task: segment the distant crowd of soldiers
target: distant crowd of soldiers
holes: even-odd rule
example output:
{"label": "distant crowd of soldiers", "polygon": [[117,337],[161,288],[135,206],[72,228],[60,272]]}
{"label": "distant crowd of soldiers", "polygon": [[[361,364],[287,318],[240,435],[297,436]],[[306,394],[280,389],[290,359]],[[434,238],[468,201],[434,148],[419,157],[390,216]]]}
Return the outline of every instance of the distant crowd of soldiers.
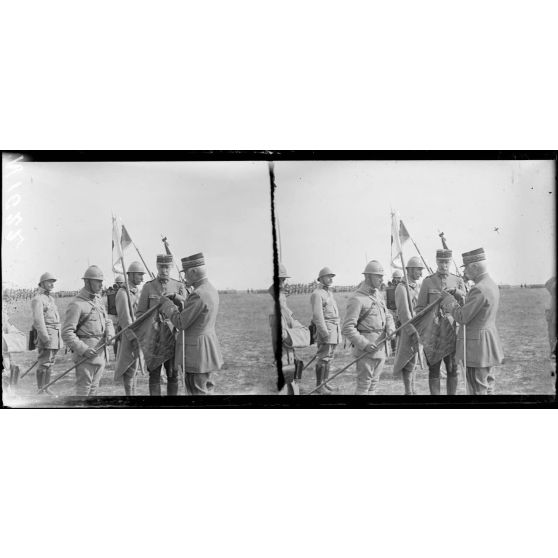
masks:
{"label": "distant crowd of soldiers", "polygon": [[[404,272],[397,272],[382,293],[384,269],[377,260],[370,261],[363,270],[364,280],[349,297],[345,317],[341,320],[332,285],[335,274],[328,266],[319,271],[316,286],[311,295],[312,325],[317,330],[316,389],[311,392],[325,395],[334,391],[328,381],[331,363],[343,336],[351,345],[357,368],[355,395],[375,395],[388,351],[387,343],[398,333],[393,372],[401,372],[406,396],[416,394],[415,371],[423,340],[429,339],[428,367],[430,395],[441,395],[441,364],[446,368],[446,395],[455,395],[458,387],[457,361],[464,362],[467,394],[484,395],[493,393],[495,380],[493,367],[503,362],[504,357],[495,321],[499,303],[499,289],[488,273],[485,251],[481,248],[463,254],[463,275],[455,275],[449,272],[452,250],[442,249],[436,251],[437,270],[418,284],[425,266],[419,257],[410,258]],[[290,276],[282,263],[279,275],[279,302],[281,310],[282,368],[290,384],[299,379],[303,365],[296,355],[296,348],[304,346],[296,338],[304,328],[287,305],[287,280]],[[419,334],[417,318],[431,308],[436,308],[434,317]],[[469,291],[466,286],[469,281],[475,284]]]}

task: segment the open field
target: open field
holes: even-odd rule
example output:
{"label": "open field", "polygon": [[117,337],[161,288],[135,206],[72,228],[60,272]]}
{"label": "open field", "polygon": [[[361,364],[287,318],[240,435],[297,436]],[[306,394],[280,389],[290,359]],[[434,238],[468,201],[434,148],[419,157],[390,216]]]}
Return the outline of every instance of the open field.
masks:
{"label": "open field", "polygon": [[[268,317],[274,304],[268,294],[223,294],[220,299],[220,311],[217,326],[226,366],[218,375],[216,393],[228,395],[237,394],[276,394],[276,380],[271,347]],[[506,359],[504,364],[496,369],[496,394],[554,394],[554,379],[550,375],[549,347],[544,312],[550,298],[545,289],[502,289],[498,325]],[[19,301],[5,305],[13,325],[27,333],[31,325],[29,301]],[[403,391],[402,381],[392,375],[392,359],[388,359],[378,390],[378,395],[401,395]],[[100,386],[99,395],[123,396],[123,387],[113,382],[114,360],[113,351],[108,349],[112,359],[105,372]],[[310,323],[309,295],[293,295],[287,300],[298,319],[305,324]],[[356,378],[355,367],[350,368],[335,380],[334,384],[338,389],[338,394],[353,394]],[[35,375],[33,370],[17,385],[16,392],[20,397],[36,401]],[[52,388],[62,396],[74,394],[75,373],[71,372]],[[350,348],[340,346],[333,367],[333,371],[347,365],[352,359]],[[36,359],[36,351],[13,355],[15,361],[24,372]],[[308,393],[316,383],[312,364],[304,373],[301,385],[301,393]],[[70,355],[61,350],[54,368],[55,376],[73,365]],[[418,394],[428,395],[428,370],[418,370],[417,379]],[[138,376],[138,395],[148,395],[147,376]],[[338,293],[336,297],[343,317],[349,293]],[[314,355],[315,347],[299,350],[299,355],[306,363]],[[71,298],[61,298],[56,300],[62,317]],[[464,384],[460,382],[458,394],[465,394]]]}

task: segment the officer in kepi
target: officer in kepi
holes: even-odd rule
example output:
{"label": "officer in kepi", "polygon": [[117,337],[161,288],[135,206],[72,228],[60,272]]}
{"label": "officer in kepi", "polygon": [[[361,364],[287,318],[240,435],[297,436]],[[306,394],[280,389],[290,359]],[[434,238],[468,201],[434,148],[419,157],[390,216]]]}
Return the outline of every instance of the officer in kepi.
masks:
{"label": "officer in kepi", "polygon": [[[341,341],[341,332],[339,311],[331,287],[335,275],[328,266],[319,271],[318,280],[318,285],[311,295],[312,320],[316,327],[317,331],[316,380],[317,387],[328,379],[331,365],[336,348]],[[334,390],[326,384],[315,393],[328,394]]]}
{"label": "officer in kepi", "polygon": [[[51,273],[46,272],[41,275],[38,284],[39,288],[38,292],[32,300],[31,305],[33,320],[33,326],[37,333],[38,366],[36,376],[39,390],[51,382],[51,370],[54,365],[57,352],[62,346],[61,324],[58,309],[52,295],[54,285],[57,280]],[[41,392],[53,395],[49,388]]]}
{"label": "officer in kepi", "polygon": [[211,395],[215,387],[215,373],[223,367],[223,359],[215,328],[219,307],[219,297],[218,292],[208,279],[205,258],[201,252],[181,259],[187,287],[194,287],[184,304],[184,308],[181,312],[172,301],[164,295],[159,298],[162,302],[161,311],[172,323],[179,330],[184,331],[185,351],[183,355],[182,343],[177,343],[175,366],[180,371],[184,362],[185,381],[186,391],[188,395]]}
{"label": "officer in kepi", "polygon": [[[427,358],[429,373],[429,386],[431,395],[440,395],[440,372],[442,359],[445,365],[447,374],[446,383],[446,389],[447,395],[455,395],[457,391],[458,381],[457,365],[455,360],[456,342],[455,321],[451,314],[445,312],[440,307],[437,317],[430,327],[437,337],[437,351],[436,356]],[[461,304],[464,300],[466,292],[464,281],[458,276],[449,273],[449,268],[452,257],[452,250],[438,249],[436,255],[437,271],[423,280],[415,309],[417,313],[440,297],[444,291],[448,292]]]}
{"label": "officer in kepi", "polygon": [[[170,277],[170,271],[173,265],[173,255],[159,254],[156,260],[158,276],[154,279],[145,283],[141,293],[137,308],[137,318],[144,314],[147,310],[157,304],[161,296],[170,297],[175,305],[181,310],[187,295],[183,283]],[[153,324],[153,328],[159,328],[158,343],[154,350],[160,353],[164,353],[165,359],[163,363],[167,377],[167,395],[172,396],[178,394],[179,380],[179,375],[174,363],[177,330],[169,319],[161,319],[162,313],[156,318]],[[161,396],[161,365],[153,366],[148,365],[150,396]],[[146,361],[149,362],[150,356],[146,354]]]}
{"label": "officer in kepi", "polygon": [[[136,315],[139,298],[139,286],[143,281],[145,270],[140,262],[135,261],[130,264],[127,271],[129,290],[125,285],[116,292],[116,306],[118,321],[118,331],[123,330],[133,323]],[[121,379],[127,396],[136,395],[136,378],[140,363],[140,352],[138,342],[134,334],[127,330],[122,333],[122,338],[117,360],[114,378],[116,382]]]}
{"label": "officer in kepi", "polygon": [[112,322],[109,318],[101,299],[103,280],[103,274],[99,266],[93,265],[88,267],[83,276],[84,286],[68,306],[62,330],[62,339],[74,354],[74,361],[79,363],[84,357],[88,359],[76,366],[76,396],[93,396],[97,394],[99,384],[107,362],[106,345],[103,349],[99,348],[104,344],[113,344],[112,338],[114,334],[114,327]]}
{"label": "officer in kepi", "polygon": [[381,263],[373,259],[366,266],[363,272],[364,280],[352,294],[348,301],[345,319],[343,323],[342,334],[349,340],[353,347],[353,356],[357,358],[363,356],[357,363],[357,383],[355,395],[375,395],[386,357],[386,347],[385,338],[395,332],[395,325],[392,315],[388,312],[382,295],[379,289],[382,283],[384,271]]}
{"label": "officer in kepi", "polygon": [[493,367],[503,362],[504,357],[496,325],[496,320],[500,295],[498,286],[488,274],[485,250],[481,248],[462,254],[463,262],[466,276],[476,284],[467,295],[462,308],[449,293],[444,293],[442,304],[443,309],[451,314],[461,326],[458,337],[456,354],[458,359],[466,364],[467,393],[471,395],[490,395],[494,392],[494,380]]}

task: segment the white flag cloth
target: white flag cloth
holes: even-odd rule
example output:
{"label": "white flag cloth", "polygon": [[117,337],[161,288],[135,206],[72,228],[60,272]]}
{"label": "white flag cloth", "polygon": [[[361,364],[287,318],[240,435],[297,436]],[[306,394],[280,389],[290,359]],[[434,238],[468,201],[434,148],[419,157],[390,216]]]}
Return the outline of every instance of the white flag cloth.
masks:
{"label": "white flag cloth", "polygon": [[123,262],[123,257],[124,251],[132,242],[130,236],[118,217],[113,216],[112,245],[113,273],[118,274],[124,274],[125,272]]}
{"label": "white flag cloth", "polygon": [[402,269],[401,261],[402,247],[405,242],[411,238],[403,222],[399,218],[397,212],[392,212],[391,217],[392,217],[391,232],[391,268]]}

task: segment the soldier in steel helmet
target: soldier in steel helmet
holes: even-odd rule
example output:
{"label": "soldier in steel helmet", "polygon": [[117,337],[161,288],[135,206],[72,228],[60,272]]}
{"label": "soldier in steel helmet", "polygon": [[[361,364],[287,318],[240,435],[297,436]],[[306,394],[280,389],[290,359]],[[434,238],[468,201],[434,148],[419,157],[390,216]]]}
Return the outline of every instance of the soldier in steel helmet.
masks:
{"label": "soldier in steel helmet", "polygon": [[349,340],[353,347],[353,356],[358,357],[367,354],[357,362],[357,378],[356,395],[375,395],[386,357],[386,348],[383,339],[394,332],[395,326],[393,318],[387,309],[380,288],[382,283],[384,271],[381,263],[373,259],[366,266],[363,272],[364,280],[352,294],[348,301],[346,313],[341,333]]}
{"label": "soldier in steel helmet", "polygon": [[[416,395],[415,380],[415,368],[420,349],[419,338],[416,330],[412,325],[408,325],[400,331],[394,365],[394,374],[401,371],[406,395]],[[403,279],[397,286],[395,292],[395,300],[398,325],[404,324],[413,318],[418,299],[419,289],[418,282],[422,275],[424,266],[420,258],[415,256],[407,261],[406,272],[407,280]]]}
{"label": "soldier in steel helmet", "polygon": [[[312,320],[316,327],[317,333],[316,378],[316,385],[318,386],[329,377],[330,366],[337,346],[341,341],[341,334],[339,310],[331,288],[335,275],[329,267],[325,267],[319,271],[318,280],[318,287],[311,293]],[[330,394],[333,390],[326,384],[316,393],[323,394]]]}
{"label": "soldier in steel helmet", "polygon": [[[38,366],[36,376],[39,390],[51,381],[51,370],[54,365],[57,352],[62,346],[60,315],[52,294],[57,279],[50,272],[46,272],[41,275],[38,283],[39,289],[31,301],[31,307],[33,319],[33,326],[37,333]],[[52,394],[51,390],[47,388],[44,393]]]}
{"label": "soldier in steel helmet", "polygon": [[[116,295],[117,324],[119,331],[123,330],[135,320],[139,298],[139,286],[143,281],[145,270],[140,262],[135,261],[130,264],[127,271],[129,289],[125,285],[119,289]],[[115,370],[115,381],[121,380],[127,396],[136,395],[136,378],[141,356],[137,340],[134,334],[128,330],[123,332]],[[131,303],[132,313],[129,311]]]}
{"label": "soldier in steel helmet", "polygon": [[[389,311],[392,315],[394,319],[396,327],[399,327],[400,323],[398,322],[396,309],[395,298],[395,293],[397,286],[401,281],[403,277],[403,273],[400,269],[395,269],[392,274],[392,280],[388,282],[388,286],[385,289],[385,293],[386,305]],[[396,343],[397,339],[395,337],[391,339],[391,344],[392,352],[396,352]]]}
{"label": "soldier in steel helmet", "polygon": [[114,326],[107,313],[101,299],[101,295],[103,283],[103,274],[99,266],[93,265],[88,267],[83,276],[84,286],[68,306],[62,330],[62,337],[64,341],[74,354],[74,359],[76,363],[86,357],[86,361],[77,365],[76,370],[76,396],[93,396],[97,394],[100,381],[107,362],[106,347],[103,351],[97,348],[106,343],[111,344],[114,333]]}
{"label": "soldier in steel helmet", "polygon": [[[165,296],[171,299],[181,311],[187,296],[183,283],[170,277],[170,272],[173,265],[173,256],[166,254],[158,254],[156,260],[158,274],[156,278],[145,283],[138,302],[136,317],[139,317],[152,307],[157,304],[161,296]],[[176,346],[177,328],[160,314],[153,321],[153,328],[159,328],[158,346],[154,350],[163,352],[169,356],[163,363],[167,378],[167,396],[177,395],[179,386],[179,374],[175,364],[174,357]],[[153,366],[148,365],[150,396],[161,396],[161,365]],[[146,360],[149,361],[149,355],[145,354]]]}
{"label": "soldier in steel helmet", "polygon": [[[431,395],[440,395],[440,372],[442,359],[446,368],[446,390],[448,395],[455,395],[457,391],[458,379],[457,365],[455,359],[456,342],[455,321],[451,315],[440,308],[438,312],[437,319],[433,322],[431,327],[436,327],[438,334],[436,356],[427,358],[429,370],[429,386]],[[452,257],[452,251],[447,249],[438,249],[436,255],[437,271],[423,280],[416,305],[416,313],[418,313],[428,305],[441,296],[444,291],[449,292],[459,303],[463,303],[466,293],[465,285],[460,276],[449,273],[449,268]]]}
{"label": "soldier in steel helmet", "polygon": [[187,286],[192,289],[181,312],[166,295],[161,297],[162,301],[161,311],[179,330],[184,331],[184,350],[181,342],[177,344],[175,358],[175,365],[178,370],[184,365],[186,393],[190,395],[210,395],[214,392],[215,384],[215,373],[221,369],[224,363],[215,328],[219,307],[219,294],[208,278],[204,255],[199,253],[182,258],[181,261]]}

